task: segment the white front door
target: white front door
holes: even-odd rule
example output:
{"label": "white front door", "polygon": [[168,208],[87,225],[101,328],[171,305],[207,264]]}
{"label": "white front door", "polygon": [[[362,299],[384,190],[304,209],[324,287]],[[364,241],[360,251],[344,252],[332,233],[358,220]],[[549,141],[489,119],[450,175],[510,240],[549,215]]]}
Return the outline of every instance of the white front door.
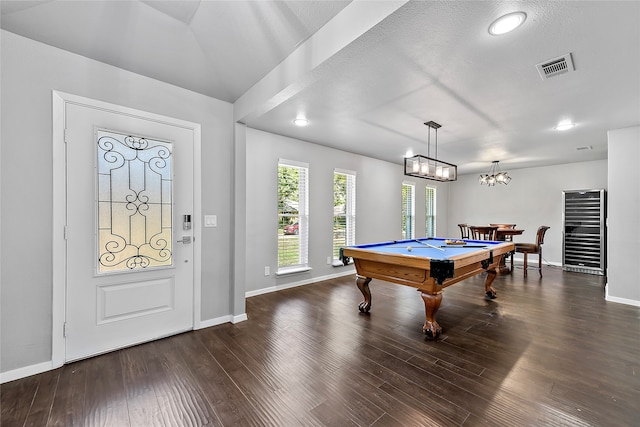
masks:
{"label": "white front door", "polygon": [[194,198],[194,130],[139,115],[68,103],[65,110],[66,122],[66,270],[65,361],[72,361],[192,329],[193,325],[194,265],[193,231],[185,221],[185,215],[193,215]]}

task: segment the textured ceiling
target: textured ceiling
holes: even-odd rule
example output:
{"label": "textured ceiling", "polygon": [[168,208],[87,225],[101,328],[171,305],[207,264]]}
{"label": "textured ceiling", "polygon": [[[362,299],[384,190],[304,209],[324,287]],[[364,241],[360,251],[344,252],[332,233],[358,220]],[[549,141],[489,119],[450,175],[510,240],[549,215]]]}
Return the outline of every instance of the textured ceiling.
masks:
{"label": "textured ceiling", "polygon": [[[603,159],[607,156],[607,131],[640,124],[640,2],[636,1],[427,1],[397,2],[267,1],[1,1],[3,29],[110,64],[236,104],[236,119],[251,127],[398,163],[410,152],[426,154],[427,128],[421,123],[432,120],[443,125],[438,134],[438,158],[458,165],[460,174],[486,172],[492,160],[500,160],[503,170]],[[518,10],[528,13],[524,25],[513,32],[499,37],[488,35],[487,27],[498,15]],[[569,52],[572,56],[576,70],[547,80],[541,79],[535,65]],[[563,133],[552,129],[561,119],[571,119],[577,126]],[[304,128],[293,127],[292,120],[298,115],[305,115],[311,123]]]}

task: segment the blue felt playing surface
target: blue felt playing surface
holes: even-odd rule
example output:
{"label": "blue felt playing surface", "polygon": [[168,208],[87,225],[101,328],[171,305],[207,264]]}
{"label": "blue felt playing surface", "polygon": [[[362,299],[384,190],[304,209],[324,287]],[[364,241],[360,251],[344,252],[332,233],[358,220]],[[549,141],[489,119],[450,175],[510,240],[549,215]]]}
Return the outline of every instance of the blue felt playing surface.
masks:
{"label": "blue felt playing surface", "polygon": [[[409,255],[434,259],[445,259],[475,251],[486,249],[490,249],[494,246],[504,242],[491,241],[463,240],[467,243],[464,245],[446,245],[446,240],[459,240],[461,239],[438,238],[423,238],[419,239],[411,239],[370,244],[351,246],[349,248],[364,249],[377,252]],[[438,249],[425,245],[427,244],[437,247]],[[411,252],[407,249],[411,246]]]}

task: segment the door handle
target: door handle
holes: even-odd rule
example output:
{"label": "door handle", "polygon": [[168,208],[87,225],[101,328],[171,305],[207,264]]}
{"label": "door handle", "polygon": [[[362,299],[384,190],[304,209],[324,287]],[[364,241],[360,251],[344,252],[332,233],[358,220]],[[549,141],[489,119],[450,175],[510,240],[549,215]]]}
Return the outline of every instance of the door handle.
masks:
{"label": "door handle", "polygon": [[191,243],[191,236],[183,236],[181,240],[177,240],[176,242],[178,243],[189,244]]}

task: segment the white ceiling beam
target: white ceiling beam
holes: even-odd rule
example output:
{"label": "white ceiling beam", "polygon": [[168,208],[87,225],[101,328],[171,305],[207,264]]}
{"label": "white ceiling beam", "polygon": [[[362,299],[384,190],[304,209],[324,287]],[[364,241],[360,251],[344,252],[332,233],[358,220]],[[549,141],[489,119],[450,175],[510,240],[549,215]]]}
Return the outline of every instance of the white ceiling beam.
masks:
{"label": "white ceiling beam", "polygon": [[283,61],[234,102],[234,120],[241,123],[261,115],[278,106],[298,93],[313,82],[312,71],[363,35],[408,2],[407,0],[383,1],[370,1],[354,0],[332,19],[302,44]]}

